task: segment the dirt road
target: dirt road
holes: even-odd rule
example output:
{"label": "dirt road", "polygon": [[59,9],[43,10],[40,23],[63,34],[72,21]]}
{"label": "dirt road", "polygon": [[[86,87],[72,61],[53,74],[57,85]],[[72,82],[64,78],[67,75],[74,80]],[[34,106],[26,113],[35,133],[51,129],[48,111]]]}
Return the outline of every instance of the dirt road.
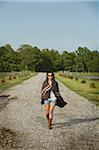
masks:
{"label": "dirt road", "polygon": [[68,105],[61,109],[56,106],[54,113],[53,129],[49,130],[47,127],[47,121],[45,117],[45,113],[43,108],[40,104],[40,91],[42,83],[45,79],[45,73],[39,73],[38,75],[26,81],[21,84],[14,87],[1,94],[4,95],[11,95],[7,97],[1,97],[0,100],[0,150],[50,150],[99,150],[99,107],[97,107],[89,101],[78,95],[74,92],[70,90],[58,81],[60,89],[61,94],[68,103]]}

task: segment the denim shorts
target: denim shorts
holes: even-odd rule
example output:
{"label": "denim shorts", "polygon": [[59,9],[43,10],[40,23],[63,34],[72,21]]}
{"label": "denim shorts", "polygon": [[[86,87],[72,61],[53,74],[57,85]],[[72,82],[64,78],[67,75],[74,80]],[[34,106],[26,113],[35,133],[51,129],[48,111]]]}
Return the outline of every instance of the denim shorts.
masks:
{"label": "denim shorts", "polygon": [[50,103],[56,104],[56,99],[49,99],[51,98],[44,100],[44,104],[52,104]]}

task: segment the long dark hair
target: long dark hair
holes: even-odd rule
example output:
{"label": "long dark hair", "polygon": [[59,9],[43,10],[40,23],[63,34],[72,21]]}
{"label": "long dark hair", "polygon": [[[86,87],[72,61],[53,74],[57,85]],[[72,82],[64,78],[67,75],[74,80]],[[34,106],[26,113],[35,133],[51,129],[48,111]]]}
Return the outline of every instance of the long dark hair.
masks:
{"label": "long dark hair", "polygon": [[55,78],[54,72],[50,71],[49,70],[46,74],[46,79],[48,82],[48,74],[51,73],[52,73],[53,78],[51,79],[54,80]]}

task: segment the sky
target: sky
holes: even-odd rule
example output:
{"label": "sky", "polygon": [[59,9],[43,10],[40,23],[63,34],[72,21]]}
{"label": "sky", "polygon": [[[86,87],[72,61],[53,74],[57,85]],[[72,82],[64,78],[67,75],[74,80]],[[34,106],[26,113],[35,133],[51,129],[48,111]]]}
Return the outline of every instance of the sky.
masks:
{"label": "sky", "polygon": [[88,48],[91,50],[99,50],[99,1],[87,1],[79,1],[69,0],[71,1],[48,0],[44,1],[40,0],[35,1],[33,0],[12,0],[14,1],[8,0],[0,0],[0,46],[2,46],[8,43],[11,44],[14,49],[20,48],[19,47],[23,44],[29,44],[34,47],[35,46],[36,46],[41,49],[45,49],[46,48],[51,49],[55,49],[59,51],[67,50],[68,51],[76,51],[79,46]]}

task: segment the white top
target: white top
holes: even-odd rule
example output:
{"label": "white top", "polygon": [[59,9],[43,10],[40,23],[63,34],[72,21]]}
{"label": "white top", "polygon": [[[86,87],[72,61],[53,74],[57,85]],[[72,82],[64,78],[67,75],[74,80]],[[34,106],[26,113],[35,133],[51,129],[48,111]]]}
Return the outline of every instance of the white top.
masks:
{"label": "white top", "polygon": [[52,90],[50,93],[50,97],[52,100],[56,100],[58,98],[56,98],[54,93],[53,92]]}

